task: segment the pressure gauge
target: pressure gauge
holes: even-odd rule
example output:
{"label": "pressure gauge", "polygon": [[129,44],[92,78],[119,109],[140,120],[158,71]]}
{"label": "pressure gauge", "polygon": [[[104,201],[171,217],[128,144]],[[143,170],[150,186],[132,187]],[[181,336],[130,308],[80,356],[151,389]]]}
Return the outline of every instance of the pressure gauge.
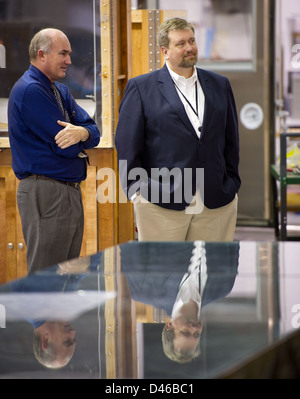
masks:
{"label": "pressure gauge", "polygon": [[263,122],[264,117],[262,109],[258,104],[254,103],[246,103],[242,108],[240,112],[240,118],[241,122],[244,126],[245,127],[250,130],[254,130],[261,126]]}

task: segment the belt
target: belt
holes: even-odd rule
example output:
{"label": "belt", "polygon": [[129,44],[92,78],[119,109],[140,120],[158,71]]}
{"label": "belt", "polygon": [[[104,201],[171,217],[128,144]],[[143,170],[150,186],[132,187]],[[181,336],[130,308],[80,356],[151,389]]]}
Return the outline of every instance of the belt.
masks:
{"label": "belt", "polygon": [[56,182],[62,184],[70,186],[75,188],[79,188],[80,186],[80,182],[73,182],[63,181],[47,177],[43,175],[32,174],[27,177],[32,177],[36,179],[48,180]]}

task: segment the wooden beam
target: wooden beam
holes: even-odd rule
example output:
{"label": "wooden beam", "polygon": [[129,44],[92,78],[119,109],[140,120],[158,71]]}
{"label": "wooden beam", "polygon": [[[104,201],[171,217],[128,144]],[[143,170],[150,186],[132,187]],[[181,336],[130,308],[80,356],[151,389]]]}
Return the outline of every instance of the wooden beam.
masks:
{"label": "wooden beam", "polygon": [[100,28],[101,32],[101,74],[102,106],[102,136],[100,144],[101,148],[113,147],[113,115],[112,111],[114,107],[113,102],[114,87],[113,80],[113,57],[112,22],[112,0],[100,0],[100,12],[101,24]]}

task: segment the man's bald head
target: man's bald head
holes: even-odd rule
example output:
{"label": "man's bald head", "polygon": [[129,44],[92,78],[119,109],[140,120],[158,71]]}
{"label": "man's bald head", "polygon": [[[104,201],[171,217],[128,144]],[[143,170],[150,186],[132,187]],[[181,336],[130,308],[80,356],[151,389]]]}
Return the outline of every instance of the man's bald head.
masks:
{"label": "man's bald head", "polygon": [[35,60],[36,60],[38,53],[39,50],[41,50],[45,53],[49,53],[51,49],[52,45],[56,38],[61,37],[66,37],[66,35],[61,31],[57,29],[51,28],[47,28],[41,30],[35,34],[35,35],[32,39],[29,48],[29,54],[30,60],[31,62]]}

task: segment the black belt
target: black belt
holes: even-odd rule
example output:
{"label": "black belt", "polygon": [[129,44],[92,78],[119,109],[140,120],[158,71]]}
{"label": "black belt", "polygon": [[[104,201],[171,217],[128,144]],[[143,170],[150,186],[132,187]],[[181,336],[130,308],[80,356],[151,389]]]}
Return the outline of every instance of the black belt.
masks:
{"label": "black belt", "polygon": [[80,186],[80,182],[73,182],[63,181],[47,177],[43,175],[32,174],[27,177],[32,177],[36,179],[48,180],[60,183],[66,185],[76,188],[79,188]]}

